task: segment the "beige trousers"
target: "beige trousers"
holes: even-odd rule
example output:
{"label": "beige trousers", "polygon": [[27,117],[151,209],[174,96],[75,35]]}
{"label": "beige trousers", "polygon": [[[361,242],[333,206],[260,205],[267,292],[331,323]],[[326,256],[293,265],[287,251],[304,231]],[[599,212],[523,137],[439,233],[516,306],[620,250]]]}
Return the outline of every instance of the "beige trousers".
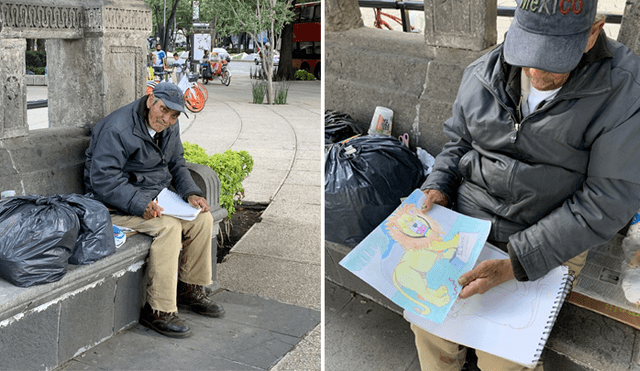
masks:
{"label": "beige trousers", "polygon": [[199,214],[195,220],[188,221],[168,216],[164,216],[148,220],[135,216],[112,215],[112,223],[118,226],[127,227],[154,237],[149,254],[147,273],[147,301],[154,310],[165,312],[177,312],[176,296],[178,279],[186,283],[200,285],[208,285],[212,283],[212,257],[211,246],[213,223],[213,218],[209,212]]}
{"label": "beige trousers", "polygon": [[[460,371],[466,359],[466,347],[460,345],[431,334],[412,324],[411,328],[415,335],[415,342],[422,371]],[[530,369],[518,364],[490,354],[482,351],[476,350],[476,354],[478,358],[478,367],[483,371],[523,371],[528,370],[543,371],[543,366],[541,361],[534,369]],[[585,252],[575,257],[564,264],[569,267],[569,271],[576,277],[584,266],[586,262],[588,251]],[[505,343],[505,347],[510,346]]]}

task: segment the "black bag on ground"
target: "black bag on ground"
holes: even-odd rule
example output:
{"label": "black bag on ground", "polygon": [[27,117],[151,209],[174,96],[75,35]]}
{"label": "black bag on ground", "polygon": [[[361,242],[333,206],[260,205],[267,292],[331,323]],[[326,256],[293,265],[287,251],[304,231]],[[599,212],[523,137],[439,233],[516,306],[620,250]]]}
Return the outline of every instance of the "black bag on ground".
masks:
{"label": "black bag on ground", "polygon": [[0,203],[0,276],[16,286],[27,287],[34,285],[59,281],[66,274],[69,258],[73,252],[80,228],[80,223],[75,212],[57,196],[43,197],[37,195],[13,197]]}
{"label": "black bag on ground", "polygon": [[358,122],[356,121],[347,114],[329,110],[325,112],[325,146],[333,144],[352,137],[359,134],[363,134],[365,132],[358,126]]}
{"label": "black bag on ground", "polygon": [[76,265],[86,265],[97,261],[102,258],[115,253],[116,249],[113,228],[109,211],[106,206],[100,202],[89,197],[77,194],[69,194],[60,196],[75,212],[79,219],[80,225],[80,232],[72,255],[69,259],[69,263]]}
{"label": "black bag on ground", "polygon": [[341,145],[333,145],[325,156],[325,239],[334,242],[354,247],[398,207],[401,197],[406,197],[423,183],[424,179],[423,165],[415,154],[394,137],[383,135],[369,135],[355,138]]}

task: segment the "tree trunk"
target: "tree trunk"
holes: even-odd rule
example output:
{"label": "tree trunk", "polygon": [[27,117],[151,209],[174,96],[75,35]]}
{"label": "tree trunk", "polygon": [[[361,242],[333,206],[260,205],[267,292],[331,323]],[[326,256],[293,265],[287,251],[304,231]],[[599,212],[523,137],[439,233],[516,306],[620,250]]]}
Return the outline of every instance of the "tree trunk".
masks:
{"label": "tree trunk", "polygon": [[212,20],[209,25],[210,29],[210,35],[211,39],[210,50],[214,50],[212,49],[216,47],[217,30],[216,29],[217,20],[217,16],[215,16]]}
{"label": "tree trunk", "polygon": [[277,72],[276,79],[281,81],[288,80],[293,80],[295,77],[295,70],[292,65],[292,56],[293,44],[292,40],[293,36],[293,24],[288,22],[283,29],[281,36],[280,58]]}
{"label": "tree trunk", "polygon": [[38,51],[45,51],[45,39],[37,39],[36,42],[36,47]]}
{"label": "tree trunk", "polygon": [[[163,30],[163,27],[159,13],[160,11],[160,7],[154,7],[153,9],[154,15],[156,19],[156,23],[158,27],[158,29],[156,35],[154,35],[157,39],[153,41],[158,41],[158,37],[162,38],[164,34],[162,30]],[[159,42],[162,46],[163,41],[161,38]],[[155,46],[152,48],[155,49]]]}
{"label": "tree trunk", "polygon": [[169,18],[167,19],[167,23],[164,28],[163,44],[163,48],[166,53],[168,45],[168,41],[171,40],[171,32],[172,30],[170,26],[166,28],[166,25],[171,25],[175,16],[179,0],[175,0],[172,6],[172,9]]}

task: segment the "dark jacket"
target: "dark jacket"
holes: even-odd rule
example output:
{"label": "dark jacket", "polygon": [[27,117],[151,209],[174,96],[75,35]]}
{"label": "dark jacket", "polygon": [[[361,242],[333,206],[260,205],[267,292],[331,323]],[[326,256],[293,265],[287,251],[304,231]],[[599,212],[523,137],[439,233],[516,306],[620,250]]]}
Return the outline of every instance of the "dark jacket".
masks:
{"label": "dark jacket", "polygon": [[590,248],[607,242],[626,224],[640,207],[640,59],[624,45],[606,38],[602,32],[594,47],[586,54],[557,95],[526,117],[519,118],[520,90],[520,69],[504,63],[501,45],[469,66],[465,71],[453,109],[453,117],[445,122],[444,130],[450,141],[437,157],[433,172],[421,188],[440,190],[446,194],[456,210],[464,214],[492,221],[491,240],[507,242],[516,278],[535,280],[557,266]]}
{"label": "dark jacket", "polygon": [[160,148],[155,144],[146,127],[147,113],[146,102],[148,95],[115,111],[96,124],[89,147],[86,151],[86,159],[84,173],[85,191],[104,203],[109,207],[128,215],[142,216],[149,202],[154,199],[163,188],[174,186],[178,194],[185,199],[194,194],[201,195],[201,191],[194,182],[186,165],[183,148],[180,138],[179,123],[174,124],[160,133]]}

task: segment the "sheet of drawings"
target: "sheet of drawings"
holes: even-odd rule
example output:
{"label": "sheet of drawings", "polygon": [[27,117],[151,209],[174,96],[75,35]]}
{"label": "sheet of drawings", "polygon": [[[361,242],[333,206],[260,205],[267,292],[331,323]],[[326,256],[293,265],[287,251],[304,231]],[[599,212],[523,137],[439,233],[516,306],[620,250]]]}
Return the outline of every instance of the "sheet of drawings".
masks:
{"label": "sheet of drawings", "polygon": [[[540,280],[523,282],[511,280],[493,288],[482,295],[475,295],[467,299],[456,300],[442,325],[427,321],[405,309],[404,316],[408,321],[429,332],[445,339],[493,354],[532,368],[539,358],[560,305],[560,297],[566,293],[568,276],[566,267],[557,267]],[[509,258],[507,254],[487,244],[478,259],[478,263],[485,260]]]}
{"label": "sheet of drawings", "polygon": [[442,323],[459,294],[460,288],[457,281],[462,274],[472,269],[487,238],[490,228],[490,222],[468,217],[436,205],[426,214],[421,210],[426,196],[417,189],[379,226],[372,232],[339,263],[404,309],[436,323]]}

